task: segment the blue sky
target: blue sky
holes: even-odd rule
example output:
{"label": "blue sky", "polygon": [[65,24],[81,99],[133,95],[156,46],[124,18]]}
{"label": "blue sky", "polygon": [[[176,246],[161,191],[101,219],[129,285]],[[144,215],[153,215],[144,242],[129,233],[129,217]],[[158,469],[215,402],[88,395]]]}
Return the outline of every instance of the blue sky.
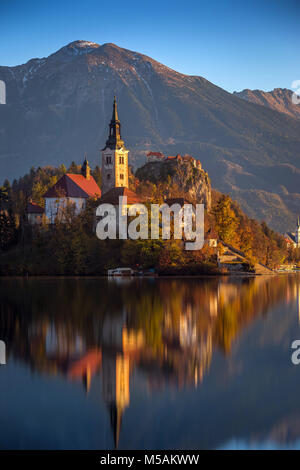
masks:
{"label": "blue sky", "polygon": [[290,88],[292,81],[300,79],[299,55],[300,45],[300,0],[251,0],[180,1],[174,0],[142,0],[136,1],[104,0],[0,0],[0,65],[17,65],[35,57],[45,57],[70,42],[79,39],[89,40],[100,44],[112,42],[119,46],[143,53],[180,72],[193,75],[200,75],[229,91],[253,88],[268,90],[278,87]]}

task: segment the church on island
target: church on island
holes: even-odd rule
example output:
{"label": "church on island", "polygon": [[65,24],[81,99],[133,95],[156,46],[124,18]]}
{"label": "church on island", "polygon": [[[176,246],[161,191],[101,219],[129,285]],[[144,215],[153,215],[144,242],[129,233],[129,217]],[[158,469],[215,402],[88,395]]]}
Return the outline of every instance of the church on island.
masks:
{"label": "church on island", "polygon": [[[129,151],[126,147],[121,135],[121,124],[118,115],[116,98],[114,96],[112,117],[109,126],[109,134],[105,145],[101,152],[102,157],[101,176],[101,190],[92,175],[87,159],[85,158],[81,168],[81,174],[66,173],[43,195],[45,203],[44,208],[31,201],[30,201],[27,207],[28,223],[35,224],[41,223],[43,216],[47,223],[53,224],[55,219],[64,213],[64,209],[70,204],[74,205],[76,215],[85,208],[88,198],[92,198],[102,203],[108,203],[119,207],[119,197],[127,197],[127,208],[131,205],[143,202],[139,195],[129,189],[129,180],[128,157]],[[169,163],[174,161],[179,162],[190,162],[196,169],[202,169],[200,161],[188,155],[166,156],[158,152],[149,152],[146,159],[150,163],[165,161]],[[172,201],[166,198],[165,202],[169,204],[180,201]]]}
{"label": "church on island", "polygon": [[[143,203],[141,197],[129,188],[129,180],[128,157],[129,151],[126,147],[121,135],[121,124],[118,115],[116,98],[114,96],[112,116],[109,125],[109,134],[104,147],[101,151],[102,158],[101,175],[101,190],[92,175],[89,164],[85,157],[80,174],[66,173],[44,194],[44,207],[40,206],[31,200],[27,206],[27,217],[30,224],[40,224],[43,219],[48,223],[52,224],[59,215],[63,213],[67,205],[72,204],[76,215],[86,207],[86,203],[89,198],[96,200],[100,203],[107,203],[119,207],[119,197],[127,197],[127,208],[134,204]],[[201,162],[189,155],[166,156],[160,152],[147,152],[147,163],[165,162],[169,163],[176,162],[180,163],[189,162],[193,167],[202,170]],[[296,232],[285,232],[284,237],[287,245],[292,248],[300,248],[300,222],[298,217]],[[208,233],[209,245],[215,247],[217,243],[217,237]],[[166,204],[180,203],[179,199],[165,199]],[[181,198],[181,206],[186,201]]]}
{"label": "church on island", "polygon": [[31,225],[41,223],[43,216],[48,223],[54,223],[55,219],[61,215],[68,204],[73,204],[76,215],[85,208],[86,204],[88,198],[92,198],[102,203],[109,203],[115,205],[119,205],[119,196],[127,196],[127,205],[135,204],[141,202],[140,197],[134,192],[129,190],[128,173],[128,156],[129,150],[127,150],[121,136],[121,124],[118,116],[116,98],[114,97],[112,117],[109,126],[109,135],[105,145],[102,151],[102,177],[101,190],[92,175],[89,164],[86,157],[81,168],[81,174],[66,173],[44,194],[45,208],[31,201],[27,204],[27,211],[28,221]]}

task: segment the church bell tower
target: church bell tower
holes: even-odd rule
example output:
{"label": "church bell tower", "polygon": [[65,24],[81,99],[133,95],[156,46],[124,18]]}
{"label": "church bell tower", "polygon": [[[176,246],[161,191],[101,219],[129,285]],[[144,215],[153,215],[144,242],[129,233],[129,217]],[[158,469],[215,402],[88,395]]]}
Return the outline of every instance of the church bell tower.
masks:
{"label": "church bell tower", "polygon": [[113,111],[112,118],[109,125],[109,135],[104,148],[102,151],[102,179],[101,190],[103,195],[109,190],[115,187],[124,187],[128,188],[128,155],[129,151],[125,148],[124,142],[121,136],[121,124],[118,118],[116,98],[114,96]]}

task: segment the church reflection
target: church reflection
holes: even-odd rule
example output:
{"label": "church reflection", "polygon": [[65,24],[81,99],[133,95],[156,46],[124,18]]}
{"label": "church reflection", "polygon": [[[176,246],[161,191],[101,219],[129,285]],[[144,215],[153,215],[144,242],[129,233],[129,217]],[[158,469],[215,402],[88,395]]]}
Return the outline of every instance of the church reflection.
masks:
{"label": "church reflection", "polygon": [[242,333],[244,327],[261,315],[266,315],[269,309],[284,300],[290,302],[299,301],[299,279],[294,276],[281,277],[192,279],[186,280],[147,280],[135,279],[131,281],[86,280],[54,280],[50,285],[41,281],[6,281],[1,284],[0,337],[7,342],[7,360],[20,359],[29,365],[32,370],[43,374],[60,375],[71,381],[81,382],[86,394],[90,391],[96,376],[101,378],[102,390],[98,391],[108,410],[115,447],[118,447],[123,416],[130,407],[130,391],[133,384],[131,378],[135,370],[142,372],[149,392],[166,387],[200,387],[211,366],[214,349],[229,355],[234,340]]}

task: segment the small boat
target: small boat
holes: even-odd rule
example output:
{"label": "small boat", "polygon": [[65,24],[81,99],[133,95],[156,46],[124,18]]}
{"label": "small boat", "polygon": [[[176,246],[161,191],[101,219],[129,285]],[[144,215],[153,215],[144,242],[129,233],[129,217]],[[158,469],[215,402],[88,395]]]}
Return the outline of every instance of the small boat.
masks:
{"label": "small boat", "polygon": [[135,273],[133,269],[129,268],[116,268],[114,269],[109,269],[107,274],[109,275],[107,276],[133,276]]}

